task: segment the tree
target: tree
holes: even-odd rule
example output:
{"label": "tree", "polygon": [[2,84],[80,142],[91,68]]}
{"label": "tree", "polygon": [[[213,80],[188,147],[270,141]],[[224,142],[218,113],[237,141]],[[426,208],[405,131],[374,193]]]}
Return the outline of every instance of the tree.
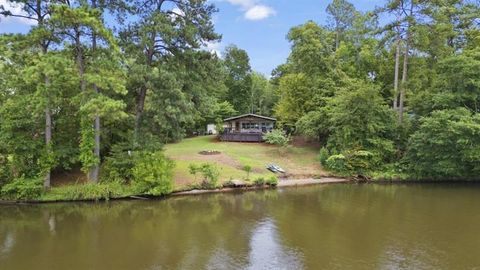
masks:
{"label": "tree", "polygon": [[[3,6],[0,6],[0,15],[15,17],[19,17],[37,22],[37,27],[32,32],[32,38],[31,42],[38,45],[43,55],[47,54],[52,38],[50,34],[50,30],[46,27],[45,22],[50,15],[50,6],[56,1],[26,0],[16,0],[10,2],[16,5],[21,5],[23,10],[26,14],[23,13],[19,14],[14,13]],[[45,116],[45,147],[46,155],[48,156],[52,155],[52,114],[50,101],[51,97],[48,90],[50,83],[50,78],[44,74],[43,77],[43,81],[45,89],[45,106],[44,110]],[[43,184],[45,188],[50,188],[51,168],[46,168],[44,178],[44,182]]]}
{"label": "tree", "polygon": [[341,153],[350,150],[365,150],[373,152],[383,159],[390,158],[394,151],[393,140],[393,114],[379,94],[379,89],[370,83],[356,80],[351,80],[344,89],[340,90],[337,95],[328,102],[327,109],[330,136],[327,144],[331,152],[336,153]]}
{"label": "tree", "polygon": [[247,52],[233,45],[226,47],[224,54],[224,61],[227,72],[227,76],[225,84],[228,90],[226,100],[234,106],[235,110],[241,113],[247,113],[251,112],[252,106],[251,107],[252,93],[252,80],[251,69]]}
{"label": "tree", "polygon": [[[75,7],[63,5],[55,7],[51,20],[52,25],[64,40],[70,40],[75,58],[78,74],[80,81],[78,97],[80,104],[82,135],[80,149],[80,158],[84,170],[88,172],[88,178],[94,182],[98,182],[99,172],[99,165],[101,161],[100,150],[100,117],[107,116],[114,118],[120,118],[124,116],[123,111],[125,107],[123,101],[112,98],[107,94],[100,93],[99,89],[115,94],[125,94],[125,87],[122,78],[122,71],[119,67],[118,48],[112,33],[105,26],[101,19],[101,13],[96,7],[95,1],[93,1],[93,7],[85,4]],[[97,40],[101,38],[106,47],[101,48],[97,46]],[[88,36],[93,37],[90,43],[84,39]]]}
{"label": "tree", "polygon": [[216,10],[213,5],[209,4],[204,0],[165,0],[143,1],[131,0],[133,15],[141,19],[130,24],[121,32],[122,46],[128,55],[134,59],[129,65],[129,83],[135,96],[134,144],[138,143],[139,135],[148,92],[155,90],[154,86],[158,86],[163,81],[156,81],[162,78],[161,73],[166,73],[169,68],[166,64],[174,57],[186,52],[190,52],[199,48],[209,42],[215,41],[221,37],[214,32],[211,16]]}
{"label": "tree", "polygon": [[405,160],[411,173],[420,178],[472,178],[477,177],[480,170],[480,135],[480,118],[478,114],[473,114],[465,108],[460,108],[452,110],[445,110],[435,111],[429,116],[424,117],[420,119],[420,125],[414,134],[410,137]]}
{"label": "tree", "polygon": [[357,16],[357,12],[354,6],[349,2],[345,0],[333,0],[327,7],[326,11],[330,16],[330,20],[331,20],[336,33],[335,40],[335,49],[338,50],[342,37],[343,33],[348,29],[352,27],[356,16]]}
{"label": "tree", "polygon": [[271,115],[274,105],[277,100],[277,96],[274,89],[270,83],[265,77],[265,76],[257,72],[253,72],[252,75],[251,106],[251,112],[262,115]]}

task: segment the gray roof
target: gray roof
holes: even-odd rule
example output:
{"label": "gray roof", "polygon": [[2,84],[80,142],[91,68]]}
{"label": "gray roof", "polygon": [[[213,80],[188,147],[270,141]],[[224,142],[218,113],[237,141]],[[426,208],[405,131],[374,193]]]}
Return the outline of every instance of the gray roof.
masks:
{"label": "gray roof", "polygon": [[245,114],[237,116],[224,119],[224,122],[230,121],[246,117],[252,117],[259,118],[272,121],[276,121],[276,118],[273,118],[259,115],[251,113],[247,114]]}

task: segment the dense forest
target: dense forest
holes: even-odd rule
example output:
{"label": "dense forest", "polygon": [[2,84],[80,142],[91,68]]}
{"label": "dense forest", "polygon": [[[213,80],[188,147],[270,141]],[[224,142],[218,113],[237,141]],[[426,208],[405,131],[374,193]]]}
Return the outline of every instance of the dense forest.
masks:
{"label": "dense forest", "polygon": [[207,44],[221,40],[221,35],[215,32],[212,16],[217,10],[210,1],[202,0],[50,0],[15,0],[24,10],[18,14],[7,6],[0,6],[2,17],[14,16],[33,21],[34,25],[27,34],[0,34],[0,183],[4,195],[50,187],[52,174],[81,169],[91,183],[132,182],[140,193],[164,194],[171,190],[171,183],[158,183],[157,179],[168,179],[173,162],[162,155],[162,145],[204,132],[207,123],[219,123],[227,116],[249,112],[278,117],[278,128],[291,135],[303,136],[322,145],[318,160],[326,168],[341,175],[367,175],[380,178],[443,179],[473,179],[480,173],[480,8],[478,1],[456,0],[388,0],[370,12],[360,12],[347,0],[334,0],[327,6],[328,23],[322,26],[312,20],[292,28],[286,36],[292,45],[287,61],[275,69],[269,78],[252,70],[247,52],[233,45],[227,46],[220,56],[207,50]]}

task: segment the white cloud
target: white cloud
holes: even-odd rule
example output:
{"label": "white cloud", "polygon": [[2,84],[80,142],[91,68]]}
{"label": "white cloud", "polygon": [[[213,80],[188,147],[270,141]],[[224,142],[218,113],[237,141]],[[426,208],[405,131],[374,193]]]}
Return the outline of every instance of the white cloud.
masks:
{"label": "white cloud", "polygon": [[247,10],[245,14],[245,18],[249,20],[261,20],[267,18],[272,15],[275,15],[276,12],[270,7],[263,5],[256,5],[251,8]]}
{"label": "white cloud", "polygon": [[[4,6],[5,10],[9,11],[13,14],[25,16],[29,16],[28,15],[23,9],[23,5],[15,3],[13,3],[8,0],[0,0],[0,6]],[[0,20],[4,22],[17,23],[29,25],[35,25],[37,21],[24,18],[23,18],[8,16],[6,17],[2,16],[1,15]]]}
{"label": "white cloud", "polygon": [[259,3],[259,0],[225,0],[228,2],[233,5],[239,6],[244,13],[244,15],[245,19],[250,20],[260,20],[265,19],[271,16],[276,14],[275,10],[272,7],[262,4]]}
{"label": "white cloud", "polygon": [[207,42],[205,48],[213,54],[213,53],[217,55],[219,57],[221,57],[221,48],[222,46],[220,42]]}

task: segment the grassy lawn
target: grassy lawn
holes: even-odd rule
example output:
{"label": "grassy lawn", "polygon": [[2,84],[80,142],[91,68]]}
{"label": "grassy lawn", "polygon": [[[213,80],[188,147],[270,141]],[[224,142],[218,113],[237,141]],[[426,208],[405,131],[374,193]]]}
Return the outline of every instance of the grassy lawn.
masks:
{"label": "grassy lawn", "polygon": [[[193,138],[185,139],[178,143],[170,144],[166,145],[165,150],[166,155],[176,161],[176,167],[174,171],[174,177],[177,190],[195,182],[194,176],[190,175],[188,168],[189,164],[194,164],[211,163],[216,164],[220,172],[220,179],[222,182],[234,179],[246,179],[246,172],[241,169],[246,165],[252,166],[252,172],[249,179],[254,179],[260,176],[270,176],[274,174],[265,168],[269,163],[275,163],[287,171],[286,177],[293,178],[301,178],[324,175],[326,175],[317,161],[318,149],[313,148],[292,146],[285,148],[259,143],[248,143],[220,142],[213,136],[203,136]],[[205,150],[211,150],[220,151],[222,154],[214,155],[202,155],[198,153]]]}

